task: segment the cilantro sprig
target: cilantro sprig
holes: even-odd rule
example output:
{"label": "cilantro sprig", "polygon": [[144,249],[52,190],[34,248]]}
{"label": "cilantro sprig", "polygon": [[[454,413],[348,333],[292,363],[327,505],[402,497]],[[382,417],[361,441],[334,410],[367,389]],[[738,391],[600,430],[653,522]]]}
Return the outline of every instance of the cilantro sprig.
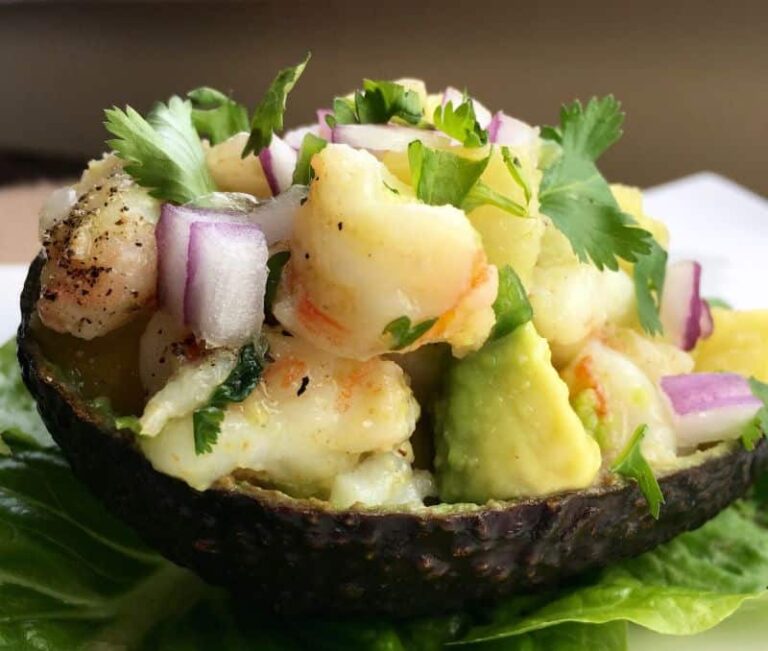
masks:
{"label": "cilantro sprig", "polygon": [[511,266],[506,265],[498,269],[499,277],[499,283],[497,297],[493,304],[493,308],[496,318],[496,322],[488,340],[496,340],[510,333],[533,318],[533,310],[522,282]]}
{"label": "cilantro sprig", "polygon": [[386,124],[393,120],[413,125],[419,124],[423,120],[424,110],[420,97],[417,93],[396,82],[364,79],[362,89],[355,92],[353,98],[335,98],[333,105],[333,113],[327,117],[328,124],[332,127],[338,124]]}
{"label": "cilantro sprig", "polygon": [[749,379],[749,385],[753,395],[761,400],[764,403],[755,416],[742,433],[741,438],[742,443],[745,449],[749,451],[753,450],[760,439],[768,433],[768,384],[762,382],[753,377]]}
{"label": "cilantro sprig", "polygon": [[226,140],[235,134],[249,130],[249,117],[247,108],[220,91],[209,87],[201,87],[187,93],[187,99],[192,103],[192,121],[199,135],[208,139],[211,144],[215,145]]}
{"label": "cilantro sprig", "polygon": [[449,204],[469,212],[481,205],[493,205],[516,216],[525,216],[526,209],[507,197],[495,191],[479,180],[490,161],[490,155],[482,159],[475,160],[463,157],[444,150],[436,150],[427,147],[419,140],[410,143],[408,151],[410,168],[413,186],[418,199],[430,205],[444,205]]}
{"label": "cilantro sprig", "polygon": [[251,122],[250,135],[242,154],[243,159],[251,153],[257,153],[270,144],[273,133],[283,130],[287,96],[293,88],[302,74],[311,57],[311,53],[307,53],[303,61],[296,65],[280,70],[268,88],[262,100],[254,111]]}
{"label": "cilantro sprig", "polygon": [[402,316],[392,321],[384,328],[383,333],[391,336],[392,344],[391,349],[397,351],[404,349],[416,341],[428,331],[436,322],[436,318],[429,319],[412,325],[410,318],[406,316]]}
{"label": "cilantro sprig", "polygon": [[642,453],[641,444],[648,431],[648,425],[641,425],[635,431],[625,448],[613,464],[611,470],[621,476],[633,480],[637,483],[649,506],[650,513],[655,519],[659,519],[661,506],[665,501],[662,491],[652,469]]}
{"label": "cilantro sprig", "polygon": [[465,93],[462,103],[454,108],[452,101],[448,101],[444,106],[439,106],[434,110],[433,120],[437,129],[450,136],[467,147],[473,148],[485,145],[488,141],[488,131],[482,128],[477,120],[472,100]]}
{"label": "cilantro sprig", "polygon": [[307,133],[302,141],[301,147],[298,154],[296,167],[295,167],[292,181],[294,185],[309,185],[313,176],[313,171],[311,167],[311,158],[325,148],[328,144],[326,140],[311,133]]}
{"label": "cilantro sprig", "polygon": [[596,165],[597,159],[620,138],[624,116],[617,101],[611,95],[600,99],[594,98],[584,106],[578,100],[562,108],[559,127],[551,127],[542,131],[542,137],[558,142],[562,153],[544,172],[539,193],[540,209],[568,239],[576,255],[584,262],[590,261],[599,269],[618,270],[620,259],[635,263],[635,286],[640,324],[651,334],[661,332],[662,326],[658,314],[666,266],[666,253],[649,232],[637,226],[632,218],[621,210]]}
{"label": "cilantro sprig", "polygon": [[216,388],[206,404],[193,412],[193,426],[195,451],[197,455],[210,453],[217,442],[224,416],[226,406],[231,403],[238,403],[245,400],[258,383],[266,366],[268,350],[265,343],[261,342],[257,346],[249,343],[240,350],[236,365],[225,380]]}
{"label": "cilantro sprig", "polygon": [[215,191],[216,187],[206,165],[205,156],[200,138],[193,124],[191,103],[175,96],[166,103],[157,103],[145,118],[128,105],[124,110],[114,107],[105,111],[105,128],[116,137],[106,142],[125,163],[125,170],[142,186],[148,189],[153,197],[182,204]]}

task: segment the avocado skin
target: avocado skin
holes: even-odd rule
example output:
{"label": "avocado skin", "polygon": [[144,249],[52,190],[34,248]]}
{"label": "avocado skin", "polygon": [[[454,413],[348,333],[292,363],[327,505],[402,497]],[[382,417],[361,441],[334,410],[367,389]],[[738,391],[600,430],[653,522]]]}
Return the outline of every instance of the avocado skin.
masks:
{"label": "avocado skin", "polygon": [[743,494],[768,460],[768,446],[763,439],[751,453],[740,447],[691,469],[676,472],[659,480],[667,501],[657,522],[649,515],[647,505],[635,484],[614,486],[445,514],[422,512],[331,511],[318,502],[291,499],[271,491],[211,489],[200,493],[179,480],[155,471],[137,448],[128,432],[117,432],[58,380],[33,337],[29,325],[39,292],[40,257],[31,266],[21,299],[22,321],[18,335],[18,353],[24,380],[37,402],[41,416],[79,478],[113,511],[167,558],[198,573],[210,583],[226,586],[255,605],[280,613],[420,615],[462,609],[471,604],[556,584],[570,577],[646,551],[687,530],[697,528]]}

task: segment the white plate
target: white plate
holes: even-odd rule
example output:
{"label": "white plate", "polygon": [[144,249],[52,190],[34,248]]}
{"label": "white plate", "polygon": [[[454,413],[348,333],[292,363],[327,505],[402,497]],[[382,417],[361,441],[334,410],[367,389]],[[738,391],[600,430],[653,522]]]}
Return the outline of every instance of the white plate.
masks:
{"label": "white plate", "polygon": [[[704,296],[724,298],[739,308],[768,307],[768,201],[724,178],[710,173],[701,173],[654,188],[646,192],[646,212],[665,221],[670,229],[673,259],[694,258],[704,265],[703,288]],[[752,617],[747,624],[748,612],[737,615],[719,627],[707,633],[690,637],[661,636],[633,627],[630,632],[630,651],[765,651],[768,637],[768,622],[756,628]],[[21,266],[0,266],[0,342],[13,335],[19,319],[18,299],[26,269]]]}

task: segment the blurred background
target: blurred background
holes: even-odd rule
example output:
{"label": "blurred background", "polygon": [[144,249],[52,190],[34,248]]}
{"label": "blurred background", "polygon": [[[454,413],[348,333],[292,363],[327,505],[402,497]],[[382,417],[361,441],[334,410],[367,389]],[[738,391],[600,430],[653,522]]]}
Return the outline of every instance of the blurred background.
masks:
{"label": "blurred background", "polygon": [[34,179],[69,177],[103,148],[102,108],[127,103],[143,111],[156,100],[206,84],[234,93],[237,99],[254,106],[278,68],[298,61],[308,49],[314,53],[310,66],[289,99],[288,126],[312,120],[315,108],[328,105],[333,95],[359,86],[361,78],[421,77],[437,92],[449,84],[465,86],[491,109],[500,109],[533,123],[554,123],[561,102],[611,92],[622,101],[628,115],[623,141],[604,158],[601,166],[609,178],[647,187],[701,170],[714,170],[762,194],[768,194],[768,2],[740,0],[725,3],[653,0],[642,2],[545,2],[428,0],[423,2],[343,2],[339,0],[226,2],[0,2],[0,78],[4,87],[0,104],[0,185],[0,260],[28,258],[30,244],[18,245],[14,232],[29,238],[30,222],[48,185],[17,186]]}

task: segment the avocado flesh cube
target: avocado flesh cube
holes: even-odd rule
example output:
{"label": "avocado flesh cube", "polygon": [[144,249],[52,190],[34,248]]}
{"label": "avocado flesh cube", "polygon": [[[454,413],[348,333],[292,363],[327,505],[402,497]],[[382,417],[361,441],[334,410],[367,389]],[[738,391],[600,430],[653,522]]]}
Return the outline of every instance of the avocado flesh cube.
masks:
{"label": "avocado flesh cube", "polygon": [[438,406],[435,466],[442,501],[484,503],[488,501],[545,495],[565,490],[586,488],[592,484],[600,468],[601,458],[598,444],[585,430],[569,401],[568,389],[552,365],[549,347],[530,321],[499,340],[487,344],[479,351],[455,363],[448,374],[445,396]]}

